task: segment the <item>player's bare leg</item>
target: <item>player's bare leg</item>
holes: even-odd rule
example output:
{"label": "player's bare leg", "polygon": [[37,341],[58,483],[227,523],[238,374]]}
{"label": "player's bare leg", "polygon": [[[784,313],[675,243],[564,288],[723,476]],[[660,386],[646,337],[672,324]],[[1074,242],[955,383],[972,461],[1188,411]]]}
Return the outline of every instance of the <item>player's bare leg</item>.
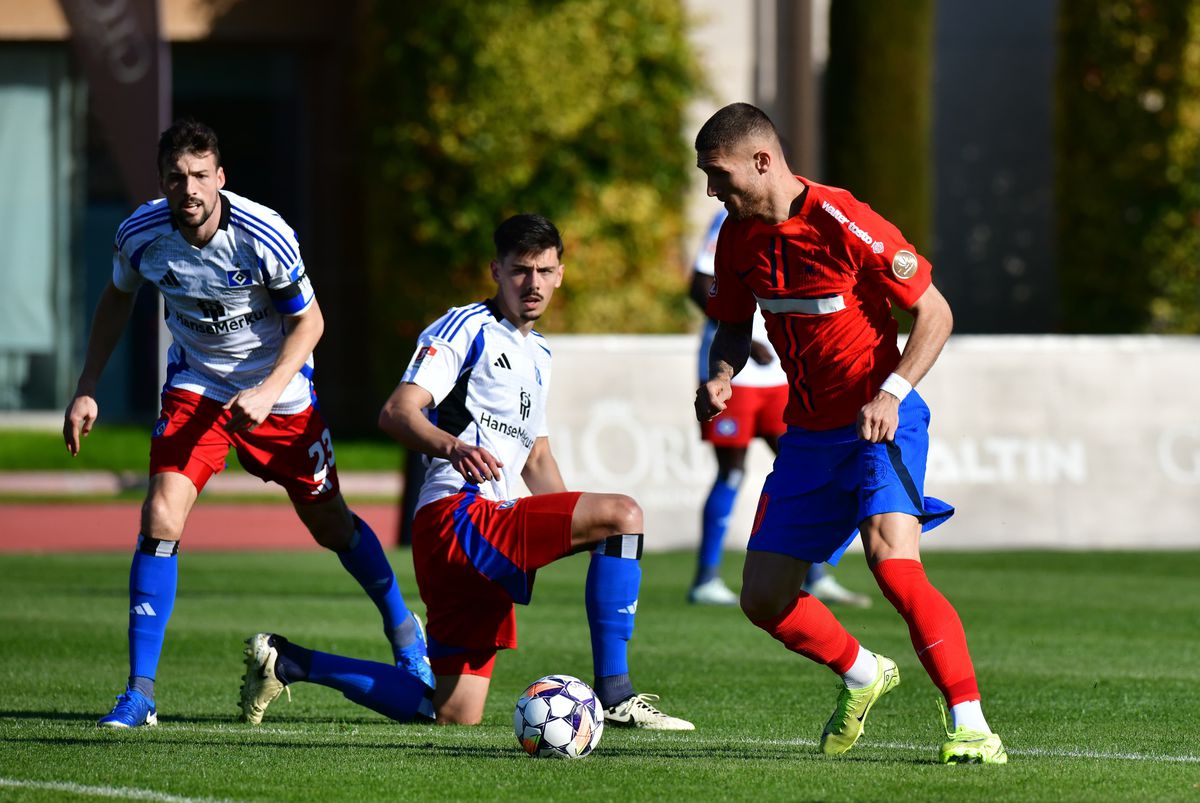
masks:
{"label": "player's bare leg", "polygon": [[432,688],[435,682],[428,658],[421,622],[406,606],[393,571],[377,537],[368,525],[352,513],[340,492],[325,501],[294,503],[295,510],[318,544],[335,552],[346,569],[363,588],[379,610],[383,619],[385,634],[391,644],[395,662]]}
{"label": "player's bare leg", "polygon": [[950,710],[951,720],[941,752],[942,763],[1004,763],[1007,758],[999,737],[992,732],[982,712],[978,687],[961,620],[952,605],[927,579],[919,554],[921,524],[915,517],[901,513],[888,513],[870,517],[861,523],[860,529],[868,561],[884,594],[908,624],[913,646],[927,673],[943,695]]}
{"label": "player's bare leg", "polygon": [[163,472],[151,476],[146,497],[141,510],[141,535],[165,541],[177,541],[181,538],[186,521],[199,494],[191,479],[181,473]]}
{"label": "player's bare leg", "polygon": [[490,687],[490,677],[467,674],[457,675],[438,675],[436,689],[434,693],[433,702],[438,724],[451,724],[474,725],[481,723],[488,692]]}

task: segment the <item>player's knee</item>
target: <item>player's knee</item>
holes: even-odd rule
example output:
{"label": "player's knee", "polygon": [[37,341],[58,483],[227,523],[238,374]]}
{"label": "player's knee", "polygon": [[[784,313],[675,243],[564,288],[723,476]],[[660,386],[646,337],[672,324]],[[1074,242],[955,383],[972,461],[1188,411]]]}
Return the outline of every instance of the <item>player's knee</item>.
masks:
{"label": "player's knee", "polygon": [[760,626],[759,623],[776,619],[792,600],[775,589],[743,585],[739,597],[739,604],[745,616],[753,623]]}
{"label": "player's knee", "polygon": [[629,534],[642,533],[644,529],[644,516],[642,508],[633,498],[623,495],[615,495],[611,504],[609,522],[614,534]]}
{"label": "player's knee", "polygon": [[175,504],[162,494],[152,494],[146,498],[142,506],[141,525],[141,531],[143,535],[161,540],[178,540],[181,536],[186,518],[186,513],[179,505]]}

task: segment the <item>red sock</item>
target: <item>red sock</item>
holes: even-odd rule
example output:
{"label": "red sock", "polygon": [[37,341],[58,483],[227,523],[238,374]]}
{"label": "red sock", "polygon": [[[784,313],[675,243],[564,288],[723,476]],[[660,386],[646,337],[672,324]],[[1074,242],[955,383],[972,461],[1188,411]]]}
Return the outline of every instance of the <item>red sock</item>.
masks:
{"label": "red sock", "polygon": [[943,694],[949,706],[969,700],[978,700],[980,696],[961,621],[954,608],[939,591],[929,583],[920,561],[905,559],[887,559],[872,567],[879,587],[908,624],[914,649],[933,682]]}
{"label": "red sock", "polygon": [[789,649],[817,662],[828,666],[840,675],[849,670],[858,654],[859,644],[855,638],[847,632],[824,604],[806,592],[801,592],[795,601],[774,619],[753,622]]}

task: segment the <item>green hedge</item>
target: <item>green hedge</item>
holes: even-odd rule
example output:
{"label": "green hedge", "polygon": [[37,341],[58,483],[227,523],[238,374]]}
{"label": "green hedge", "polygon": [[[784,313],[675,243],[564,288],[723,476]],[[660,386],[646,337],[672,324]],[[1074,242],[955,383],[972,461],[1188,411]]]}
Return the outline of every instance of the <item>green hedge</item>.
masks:
{"label": "green hedge", "polygon": [[830,10],[830,55],[826,74],[823,135],[826,167],[825,182],[845,188],[897,226],[917,248],[928,255],[931,250],[931,141],[933,34],[933,0],[834,0]]}
{"label": "green hedge", "polygon": [[1056,139],[1059,274],[1062,282],[1065,327],[1071,332],[1200,332],[1200,3],[1195,0],[1064,0],[1060,5],[1060,34]]}
{"label": "green hedge", "polygon": [[538,212],[554,220],[564,234],[566,278],[540,329],[559,332],[681,331],[688,321],[681,262],[682,205],[695,158],[684,132],[684,110],[698,82],[680,0],[442,0],[434,4],[373,0],[363,16],[362,96],[368,141],[365,146],[370,278],[378,337],[405,354],[385,354],[392,379],[418,331],[449,307],[483,299],[494,290],[487,267],[493,253],[491,233],[502,219],[517,212]]}

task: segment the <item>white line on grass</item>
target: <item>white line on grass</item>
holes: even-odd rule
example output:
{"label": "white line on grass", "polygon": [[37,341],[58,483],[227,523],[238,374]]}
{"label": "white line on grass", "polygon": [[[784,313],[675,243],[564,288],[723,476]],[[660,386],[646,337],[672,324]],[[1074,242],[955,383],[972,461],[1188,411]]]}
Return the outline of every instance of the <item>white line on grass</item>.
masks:
{"label": "white line on grass", "polygon": [[146,789],[127,787],[97,786],[82,785],[70,782],[36,781],[15,779],[0,777],[0,787],[36,789],[54,791],[86,796],[154,801],[161,803],[231,803],[211,798],[198,798],[177,796]]}
{"label": "white line on grass", "polygon": [[[1045,758],[1066,758],[1174,763],[1200,763],[1200,756],[1185,755],[1149,754],[1126,752],[1108,752],[1085,749],[1069,749],[1057,750],[1037,748],[1006,749],[1009,755]],[[868,749],[872,746],[932,754],[936,752],[936,745],[893,742],[863,742],[858,749]],[[737,745],[743,745],[816,747],[819,743],[811,739],[776,740],[756,739],[739,739]],[[693,735],[681,737],[693,743],[729,746],[729,741],[709,740]],[[649,739],[648,734],[628,734],[637,738]]]}

